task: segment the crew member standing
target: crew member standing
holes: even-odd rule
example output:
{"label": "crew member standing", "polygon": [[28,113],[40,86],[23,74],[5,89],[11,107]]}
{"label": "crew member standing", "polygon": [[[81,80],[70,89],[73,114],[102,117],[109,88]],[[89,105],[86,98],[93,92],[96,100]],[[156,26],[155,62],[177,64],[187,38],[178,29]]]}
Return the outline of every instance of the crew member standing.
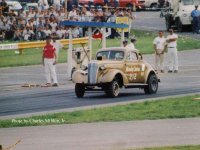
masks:
{"label": "crew member standing", "polygon": [[46,44],[43,50],[43,54],[42,58],[45,71],[45,77],[46,75],[47,84],[45,85],[50,86],[51,84],[51,80],[52,78],[53,82],[52,86],[58,86],[58,84],[56,72],[55,66],[56,64],[56,50],[52,44],[51,43],[51,37],[48,36],[46,40]]}
{"label": "crew member standing", "polygon": [[137,52],[140,52],[135,48],[135,44],[136,42],[137,41],[135,37],[132,37],[129,44],[127,45],[127,49],[133,50]]}
{"label": "crew member standing", "polygon": [[196,9],[191,12],[191,17],[193,18],[192,22],[193,26],[193,33],[195,33],[199,34],[200,26],[200,11],[198,9],[198,5],[196,5],[195,8]]}
{"label": "crew member standing", "polygon": [[177,43],[178,35],[174,33],[173,29],[171,29],[169,30],[170,34],[167,37],[167,43],[168,43],[167,45],[168,49],[169,65],[169,71],[167,72],[172,73],[174,70],[174,73],[178,73],[178,62],[177,47]]}
{"label": "crew member standing", "polygon": [[63,47],[63,45],[60,41],[56,40],[59,38],[56,36],[55,36],[51,39],[53,39],[52,42],[53,40],[52,44],[56,50],[56,52],[55,50],[57,61],[58,59],[60,49],[64,48]]}
{"label": "crew member standing", "polygon": [[154,40],[153,42],[155,53],[155,69],[156,71],[160,70],[162,74],[163,72],[164,74],[164,55],[166,48],[166,37],[165,39],[164,35],[162,31],[160,31],[159,30],[158,35]]}

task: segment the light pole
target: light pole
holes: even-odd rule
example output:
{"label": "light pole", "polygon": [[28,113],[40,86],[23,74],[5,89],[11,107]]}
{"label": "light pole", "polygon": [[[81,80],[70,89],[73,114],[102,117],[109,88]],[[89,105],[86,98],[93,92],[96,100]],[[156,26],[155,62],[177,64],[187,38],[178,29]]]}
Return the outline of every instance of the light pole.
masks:
{"label": "light pole", "polygon": [[67,7],[67,0],[65,0],[65,19],[66,21],[68,16]]}

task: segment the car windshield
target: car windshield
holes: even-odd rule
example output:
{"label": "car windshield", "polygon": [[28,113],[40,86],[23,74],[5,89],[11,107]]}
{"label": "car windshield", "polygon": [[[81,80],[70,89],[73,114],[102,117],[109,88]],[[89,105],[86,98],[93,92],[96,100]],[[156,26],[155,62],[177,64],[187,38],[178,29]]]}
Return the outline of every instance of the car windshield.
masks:
{"label": "car windshield", "polygon": [[184,5],[200,5],[200,0],[182,0]]}
{"label": "car windshield", "polygon": [[102,57],[102,60],[123,60],[124,58],[124,52],[122,51],[111,50],[109,51],[101,51],[97,53],[97,57],[95,58]]}

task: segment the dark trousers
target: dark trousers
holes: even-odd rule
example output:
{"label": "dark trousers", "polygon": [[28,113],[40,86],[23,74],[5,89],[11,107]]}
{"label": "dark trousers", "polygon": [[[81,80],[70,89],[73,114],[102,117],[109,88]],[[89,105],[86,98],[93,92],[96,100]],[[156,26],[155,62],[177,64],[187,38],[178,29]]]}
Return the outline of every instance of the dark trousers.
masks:
{"label": "dark trousers", "polygon": [[200,17],[193,17],[193,32],[198,33],[199,33],[200,25]]}

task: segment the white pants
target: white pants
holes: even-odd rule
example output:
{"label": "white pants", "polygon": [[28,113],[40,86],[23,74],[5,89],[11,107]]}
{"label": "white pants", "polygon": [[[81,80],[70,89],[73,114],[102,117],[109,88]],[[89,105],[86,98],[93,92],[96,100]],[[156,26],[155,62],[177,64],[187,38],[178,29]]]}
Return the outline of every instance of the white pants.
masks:
{"label": "white pants", "polygon": [[156,55],[155,53],[155,70],[160,70],[158,69],[163,70],[164,70],[164,54]]}
{"label": "white pants", "polygon": [[169,62],[169,70],[173,71],[174,70],[178,70],[178,61],[177,48],[168,48],[168,52]]}
{"label": "white pants", "polygon": [[53,65],[53,64],[55,60],[56,59],[49,59],[45,58],[44,61],[45,76],[47,81],[47,83],[51,83],[51,79],[53,79],[53,83],[58,83],[57,78],[56,72],[55,65]]}

